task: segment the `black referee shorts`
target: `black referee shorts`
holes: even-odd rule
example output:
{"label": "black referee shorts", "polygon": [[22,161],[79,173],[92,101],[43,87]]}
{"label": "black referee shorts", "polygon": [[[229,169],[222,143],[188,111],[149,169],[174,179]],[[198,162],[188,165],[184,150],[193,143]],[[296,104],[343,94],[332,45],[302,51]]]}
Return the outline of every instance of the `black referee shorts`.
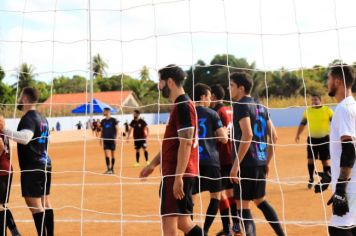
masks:
{"label": "black referee shorts", "polygon": [[222,189],[225,190],[232,189],[233,187],[233,185],[230,178],[230,174],[232,166],[232,164],[228,164],[230,165],[225,165],[221,166],[221,177],[223,177],[222,180]]}
{"label": "black referee shorts", "polygon": [[308,137],[307,142],[308,143],[307,148],[307,157],[308,159],[312,159],[315,158],[315,160],[321,160],[321,161],[330,159],[329,143],[330,141],[329,136],[327,136],[320,138],[316,138]]}
{"label": "black referee shorts", "polygon": [[234,183],[234,195],[235,199],[240,200],[253,200],[261,198],[265,196],[266,182],[266,167],[264,166],[259,166],[257,167],[241,167],[240,172],[240,181],[238,184]]}
{"label": "black referee shorts", "polygon": [[10,195],[11,186],[12,180],[12,174],[8,174],[10,175],[6,175],[0,176],[0,203],[1,205],[7,203],[8,203]]}
{"label": "black referee shorts", "polygon": [[146,140],[136,140],[135,139],[134,144],[136,150],[142,149],[140,148],[146,149],[147,145]]}
{"label": "black referee shorts", "polygon": [[51,167],[48,167],[46,172],[43,170],[26,170],[21,172],[21,184],[22,196],[25,197],[32,197],[36,198],[41,197],[45,195],[49,195],[50,194],[51,182]]}
{"label": "black referee shorts", "polygon": [[116,149],[116,145],[114,140],[104,140],[103,143],[103,148],[104,150],[108,150],[115,151]]}
{"label": "black referee shorts", "polygon": [[[200,166],[199,171],[199,177],[196,177],[196,178],[193,190],[193,195],[198,193],[200,192],[209,191],[210,193],[214,193],[219,192],[222,190],[222,186],[220,169],[219,167],[211,166]],[[203,178],[206,177],[208,178]]]}

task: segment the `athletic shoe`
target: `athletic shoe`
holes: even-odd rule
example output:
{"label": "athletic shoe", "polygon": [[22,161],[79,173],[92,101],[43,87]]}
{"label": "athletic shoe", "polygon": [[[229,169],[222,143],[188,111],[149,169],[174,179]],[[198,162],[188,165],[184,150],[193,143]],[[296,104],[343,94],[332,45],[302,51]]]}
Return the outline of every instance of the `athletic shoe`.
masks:
{"label": "athletic shoe", "polygon": [[309,179],[308,183],[307,188],[310,189],[314,186],[313,185],[314,180],[313,179]]}
{"label": "athletic shoe", "polygon": [[134,165],[134,167],[139,167],[140,165],[140,164],[136,162]]}
{"label": "athletic shoe", "polygon": [[236,236],[242,236],[241,228],[240,227],[239,223],[234,223],[232,227],[233,235]]}
{"label": "athletic shoe", "polygon": [[232,236],[232,234],[230,233],[231,232],[227,233],[222,230],[215,235],[217,236]]}
{"label": "athletic shoe", "polygon": [[111,168],[111,173],[109,174],[114,174],[114,170],[115,169]]}
{"label": "athletic shoe", "polygon": [[110,169],[106,171],[105,170],[104,174],[112,174],[112,171]]}
{"label": "athletic shoe", "polygon": [[150,164],[150,161],[146,161],[146,166]]}

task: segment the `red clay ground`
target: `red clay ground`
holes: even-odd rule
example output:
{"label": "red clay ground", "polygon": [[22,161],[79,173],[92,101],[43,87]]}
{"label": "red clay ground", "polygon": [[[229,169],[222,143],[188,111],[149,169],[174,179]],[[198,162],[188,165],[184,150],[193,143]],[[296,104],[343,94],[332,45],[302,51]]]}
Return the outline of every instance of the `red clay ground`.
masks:
{"label": "red clay ground", "polygon": [[[161,229],[158,215],[159,209],[158,187],[159,181],[159,169],[154,174],[154,178],[144,182],[136,178],[141,168],[134,168],[133,165],[135,156],[132,142],[118,146],[115,175],[108,176],[103,174],[105,167],[103,153],[98,141],[89,134],[90,140],[86,141],[74,141],[81,140],[83,133],[73,132],[64,132],[54,135],[49,151],[54,165],[53,172],[51,198],[55,213],[55,229],[56,235],[89,235],[161,235]],[[278,128],[279,140],[275,162],[272,163],[267,191],[268,200],[276,209],[280,219],[286,223],[285,225],[288,235],[326,235],[325,221],[330,217],[330,210],[325,204],[331,194],[329,189],[324,195],[324,204],[320,195],[316,195],[306,188],[306,153],[304,145],[296,146],[294,142],[295,128]],[[9,206],[18,222],[18,226],[23,235],[36,235],[31,215],[20,195],[19,178],[19,173],[15,172]],[[275,235],[258,209],[254,207],[253,212],[257,226],[257,235]],[[159,151],[160,145],[155,135],[151,136],[152,140],[148,144],[148,148],[151,158]],[[218,216],[209,234],[214,235],[222,227]],[[202,194],[203,214],[208,203],[208,194]],[[14,167],[18,172],[17,155],[13,147]],[[194,209],[198,215],[201,211],[199,201]],[[326,210],[326,219],[324,212],[324,206]],[[278,173],[273,166],[277,166]],[[194,218],[200,220],[199,215]],[[294,146],[285,146],[292,143]],[[278,174],[281,184],[278,183]]]}

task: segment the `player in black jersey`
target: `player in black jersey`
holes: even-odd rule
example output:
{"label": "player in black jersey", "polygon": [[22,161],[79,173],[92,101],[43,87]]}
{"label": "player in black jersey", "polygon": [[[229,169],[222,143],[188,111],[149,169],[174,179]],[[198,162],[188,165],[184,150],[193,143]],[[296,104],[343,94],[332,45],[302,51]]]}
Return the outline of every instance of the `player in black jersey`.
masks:
{"label": "player in black jersey", "polygon": [[[100,142],[103,147],[105,155],[107,170],[104,174],[113,174],[114,172],[115,157],[115,153],[117,141],[117,136],[119,133],[118,121],[115,118],[111,117],[110,108],[104,108],[104,113],[102,114],[106,117],[100,122],[101,130],[101,136]],[[109,156],[111,155],[111,167],[110,164],[110,160]]]}
{"label": "player in black jersey", "polygon": [[[280,224],[276,213],[265,197],[266,179],[268,173],[270,161],[274,154],[273,145],[277,141],[277,136],[271,120],[269,119],[269,115],[267,109],[261,105],[258,101],[250,96],[253,83],[251,78],[248,74],[241,72],[237,72],[230,75],[230,91],[232,99],[236,102],[233,107],[233,133],[234,138],[233,147],[233,152],[234,163],[231,171],[230,176],[234,182],[234,195],[237,201],[238,211],[243,221],[246,236],[256,236],[256,231],[255,226],[250,209],[250,202],[253,201],[257,207],[261,210],[275,232],[279,236],[284,236],[283,230]],[[239,236],[239,231],[234,233]]]}
{"label": "player in black jersey", "polygon": [[51,183],[51,172],[52,164],[48,154],[48,142],[49,128],[47,120],[36,110],[36,105],[40,96],[37,90],[30,87],[26,87],[22,91],[18,100],[18,109],[23,111],[23,115],[19,123],[17,131],[8,130],[5,126],[2,132],[17,143],[17,148],[19,163],[21,171],[21,185],[22,195],[33,216],[38,235],[43,235],[52,236],[54,233],[54,217],[53,210],[50,203],[49,198]]}
{"label": "player in black jersey", "polygon": [[197,112],[199,128],[198,127],[199,135],[199,174],[200,178],[196,181],[196,184],[193,190],[193,194],[205,191],[210,191],[210,202],[206,214],[204,225],[204,233],[207,235],[217,213],[219,208],[220,196],[222,188],[219,154],[217,147],[217,142],[227,143],[228,139],[227,133],[217,113],[213,109],[209,108],[211,100],[211,96],[210,87],[204,84],[197,83],[194,88],[196,107],[196,112]]}

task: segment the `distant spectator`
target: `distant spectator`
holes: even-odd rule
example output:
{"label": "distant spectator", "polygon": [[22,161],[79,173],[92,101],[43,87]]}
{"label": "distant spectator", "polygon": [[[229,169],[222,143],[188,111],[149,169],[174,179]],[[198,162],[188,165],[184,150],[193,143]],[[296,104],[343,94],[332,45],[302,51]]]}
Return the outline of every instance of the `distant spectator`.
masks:
{"label": "distant spectator", "polygon": [[59,121],[57,121],[56,126],[56,131],[60,131],[61,129],[61,125]]}
{"label": "distant spectator", "polygon": [[77,126],[77,130],[81,130],[83,126],[83,125],[80,120],[76,125]]}

